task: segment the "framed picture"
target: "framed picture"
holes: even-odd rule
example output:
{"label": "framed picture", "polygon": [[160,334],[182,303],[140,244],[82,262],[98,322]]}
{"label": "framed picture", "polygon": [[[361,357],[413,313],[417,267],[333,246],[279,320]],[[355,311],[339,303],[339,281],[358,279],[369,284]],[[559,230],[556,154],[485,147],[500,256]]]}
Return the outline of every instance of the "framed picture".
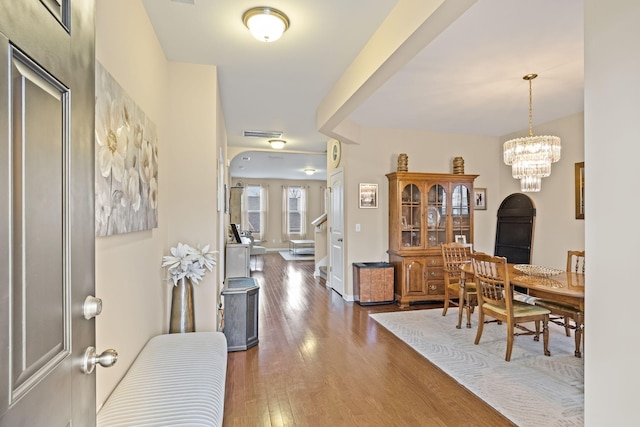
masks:
{"label": "framed picture", "polygon": [[473,208],[476,210],[485,210],[487,209],[486,204],[486,188],[474,188],[474,193]]}
{"label": "framed picture", "polygon": [[359,208],[378,208],[378,184],[366,183],[359,183]]}
{"label": "framed picture", "polygon": [[466,236],[464,235],[454,235],[455,239],[454,239],[456,243],[466,244]]}
{"label": "framed picture", "polygon": [[584,219],[584,162],[575,163],[575,219]]}

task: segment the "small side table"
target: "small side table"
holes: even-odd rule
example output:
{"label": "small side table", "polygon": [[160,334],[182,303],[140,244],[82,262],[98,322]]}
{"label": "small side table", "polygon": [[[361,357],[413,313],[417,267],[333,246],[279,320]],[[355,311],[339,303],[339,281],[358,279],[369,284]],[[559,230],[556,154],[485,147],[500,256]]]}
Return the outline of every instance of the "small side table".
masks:
{"label": "small side table", "polygon": [[224,326],[223,331],[227,339],[228,352],[246,350],[258,344],[258,306],[259,286],[255,278],[247,277],[238,277],[236,278],[227,278],[225,282],[225,286],[221,293],[224,298]]}
{"label": "small side table", "polygon": [[359,298],[358,303],[361,305],[385,304],[394,302],[394,269],[393,264],[384,262],[370,262],[366,263],[353,263],[353,274],[354,292]]}

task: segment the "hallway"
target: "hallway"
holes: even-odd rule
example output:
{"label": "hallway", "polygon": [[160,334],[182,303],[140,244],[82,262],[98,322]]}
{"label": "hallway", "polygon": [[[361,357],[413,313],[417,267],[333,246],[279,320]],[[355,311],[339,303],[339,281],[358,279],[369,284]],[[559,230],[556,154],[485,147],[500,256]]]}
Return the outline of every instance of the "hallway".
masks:
{"label": "hallway", "polygon": [[[341,296],[326,287],[323,279],[313,277],[314,261],[286,262],[278,253],[267,253],[259,271],[252,273],[259,283],[259,344],[246,351],[229,353],[225,402],[224,426],[507,426],[512,424],[489,406],[469,392],[369,317],[370,312],[392,311],[399,310],[395,304],[365,307],[344,301]],[[442,305],[423,305],[416,309],[438,307]]]}

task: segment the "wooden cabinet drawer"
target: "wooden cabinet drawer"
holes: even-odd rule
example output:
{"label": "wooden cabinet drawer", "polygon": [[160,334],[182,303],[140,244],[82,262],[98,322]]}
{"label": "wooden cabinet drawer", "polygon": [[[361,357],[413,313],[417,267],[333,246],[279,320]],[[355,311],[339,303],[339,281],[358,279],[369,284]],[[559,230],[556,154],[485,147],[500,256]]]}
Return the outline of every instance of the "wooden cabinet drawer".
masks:
{"label": "wooden cabinet drawer", "polygon": [[440,267],[441,269],[444,268],[444,263],[443,259],[441,255],[437,255],[439,256],[427,256],[426,259],[426,266],[428,269]]}
{"label": "wooden cabinet drawer", "polygon": [[444,268],[442,267],[433,267],[429,268],[428,266],[427,271],[426,281],[430,281],[437,280],[444,281]]}
{"label": "wooden cabinet drawer", "polygon": [[444,281],[442,280],[429,280],[426,287],[427,289],[427,294],[430,296],[439,296],[437,295],[443,296],[444,294]]}
{"label": "wooden cabinet drawer", "polygon": [[444,262],[441,255],[431,255],[426,257],[426,287],[427,295],[432,296],[444,296]]}

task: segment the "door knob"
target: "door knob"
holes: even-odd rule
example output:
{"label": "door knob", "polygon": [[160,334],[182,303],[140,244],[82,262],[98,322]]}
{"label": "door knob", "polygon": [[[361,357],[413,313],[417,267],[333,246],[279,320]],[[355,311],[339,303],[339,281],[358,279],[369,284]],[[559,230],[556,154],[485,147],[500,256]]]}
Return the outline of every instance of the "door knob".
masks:
{"label": "door knob", "polygon": [[91,374],[95,367],[97,363],[104,367],[111,367],[116,363],[118,358],[118,354],[116,350],[112,349],[106,350],[99,355],[97,355],[95,347],[91,346],[86,349],[83,359],[81,369],[84,374]]}

